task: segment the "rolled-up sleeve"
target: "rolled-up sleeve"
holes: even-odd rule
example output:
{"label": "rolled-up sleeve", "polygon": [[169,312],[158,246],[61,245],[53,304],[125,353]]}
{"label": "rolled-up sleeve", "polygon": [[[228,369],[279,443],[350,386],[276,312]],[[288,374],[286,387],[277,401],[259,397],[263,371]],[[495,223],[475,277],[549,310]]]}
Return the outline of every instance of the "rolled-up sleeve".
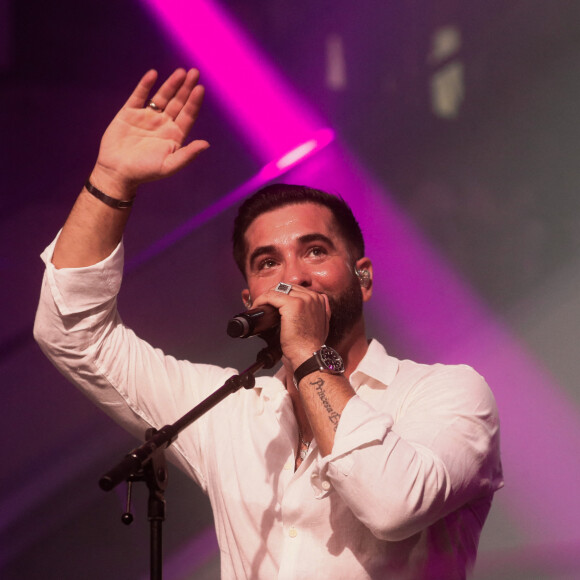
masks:
{"label": "rolled-up sleeve", "polygon": [[[91,400],[136,437],[141,438],[148,427],[158,428],[175,421],[234,373],[235,369],[224,369],[210,365],[196,365],[167,355],[137,337],[133,331],[124,325],[116,308],[117,296],[121,285],[123,262],[123,248],[120,244],[111,255],[100,263],[84,268],[56,269],[51,262],[54,242],[41,254],[46,266],[34,329],[34,336],[42,350],[61,373],[81,390]],[[205,489],[205,479],[200,471],[203,444],[200,426],[195,425],[169,448],[170,457],[190,474]],[[187,439],[187,445],[181,445]]]}
{"label": "rolled-up sleeve", "polygon": [[85,312],[100,306],[117,296],[121,286],[124,257],[123,244],[119,244],[109,257],[93,266],[81,268],[68,268],[56,269],[52,263],[52,257],[57,239],[40,255],[46,267],[41,304],[43,305],[52,298],[60,314],[64,316]]}
{"label": "rolled-up sleeve", "polygon": [[320,459],[312,481],[319,498],[335,490],[349,506],[357,518],[367,526],[376,537],[391,541],[402,540],[429,526],[465,504],[491,494],[502,485],[499,451],[499,428],[494,398],[483,378],[468,366],[445,366],[423,367],[425,372],[405,372],[404,364],[391,384],[386,389],[382,399],[365,400],[365,388],[360,389],[344,408],[337,430],[332,453]]}

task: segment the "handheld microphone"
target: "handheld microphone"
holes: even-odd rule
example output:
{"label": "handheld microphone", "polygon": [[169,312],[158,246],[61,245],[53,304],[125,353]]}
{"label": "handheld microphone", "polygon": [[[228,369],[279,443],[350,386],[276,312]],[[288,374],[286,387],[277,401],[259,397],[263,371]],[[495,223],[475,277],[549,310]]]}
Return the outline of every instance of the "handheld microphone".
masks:
{"label": "handheld microphone", "polygon": [[236,315],[229,320],[227,327],[227,333],[230,337],[237,338],[245,338],[256,335],[273,328],[279,325],[281,317],[277,309],[270,305],[266,304],[261,307],[249,310]]}

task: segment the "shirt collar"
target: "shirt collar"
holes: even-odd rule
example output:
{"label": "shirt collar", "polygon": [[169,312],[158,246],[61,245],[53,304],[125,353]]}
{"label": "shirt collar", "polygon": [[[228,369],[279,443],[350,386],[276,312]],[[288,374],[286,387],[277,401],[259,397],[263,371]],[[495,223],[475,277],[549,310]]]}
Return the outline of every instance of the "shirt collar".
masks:
{"label": "shirt collar", "polygon": [[259,377],[254,388],[256,390],[261,390],[261,395],[262,397],[266,396],[271,399],[275,398],[286,391],[285,384],[285,373],[284,366],[282,364],[271,377],[263,375]]}
{"label": "shirt collar", "polygon": [[350,380],[351,384],[356,391],[362,384],[368,382],[367,377],[374,380],[370,382],[376,381],[385,387],[392,383],[396,375],[398,369],[399,361],[388,354],[382,344],[376,340],[372,339],[365,355],[351,375]]}

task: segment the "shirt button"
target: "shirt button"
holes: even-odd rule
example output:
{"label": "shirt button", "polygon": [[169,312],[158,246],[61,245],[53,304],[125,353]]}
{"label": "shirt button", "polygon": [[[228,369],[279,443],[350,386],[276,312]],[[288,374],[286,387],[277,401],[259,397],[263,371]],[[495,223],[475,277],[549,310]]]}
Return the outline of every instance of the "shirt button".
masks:
{"label": "shirt button", "polygon": [[291,527],[289,531],[289,536],[290,538],[294,538],[296,537],[298,533],[296,529],[297,528]]}
{"label": "shirt button", "polygon": [[331,486],[331,484],[330,482],[325,480],[321,484],[322,489],[326,491],[330,490]]}
{"label": "shirt button", "polygon": [[288,470],[292,469],[292,463],[290,460],[286,462],[284,466],[284,470]]}

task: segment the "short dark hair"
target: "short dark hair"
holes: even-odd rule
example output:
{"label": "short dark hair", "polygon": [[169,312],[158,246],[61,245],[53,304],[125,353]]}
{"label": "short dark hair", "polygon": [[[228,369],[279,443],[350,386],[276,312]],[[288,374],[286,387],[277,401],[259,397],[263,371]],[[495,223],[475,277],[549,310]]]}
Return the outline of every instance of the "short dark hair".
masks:
{"label": "short dark hair", "polygon": [[245,201],[240,207],[234,223],[233,237],[233,252],[234,258],[242,274],[246,277],[245,262],[247,251],[245,236],[246,231],[254,220],[263,213],[288,205],[306,203],[315,203],[329,208],[333,215],[341,235],[347,244],[354,260],[361,258],[365,255],[364,239],[359,225],[350,208],[342,198],[317,189],[299,185],[279,184],[273,184],[259,190]]}

